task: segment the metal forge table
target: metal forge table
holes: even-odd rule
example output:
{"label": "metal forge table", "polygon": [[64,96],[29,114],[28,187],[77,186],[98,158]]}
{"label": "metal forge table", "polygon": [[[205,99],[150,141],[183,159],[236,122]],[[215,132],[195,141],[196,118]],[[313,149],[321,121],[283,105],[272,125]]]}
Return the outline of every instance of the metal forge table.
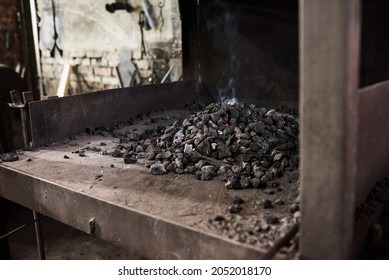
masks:
{"label": "metal forge table", "polygon": [[[83,158],[71,152],[75,150],[74,141],[80,146],[98,146],[103,141],[112,139],[100,136],[79,136],[76,141],[68,140],[59,144],[50,144],[55,141],[84,132],[86,127],[95,127],[109,124],[114,121],[125,120],[142,113],[164,107],[170,109],[181,107],[193,98],[194,86],[193,82],[180,82],[155,86],[155,85],[105,91],[29,103],[29,113],[31,124],[31,135],[33,150],[23,152],[17,162],[0,163],[0,196],[102,239],[132,250],[148,258],[171,259],[249,259],[262,257],[263,252],[255,247],[236,242],[207,230],[209,218],[221,213],[228,207],[227,201],[231,201],[236,194],[226,189],[220,180],[206,181],[199,181],[189,176],[167,175],[154,177],[144,166],[123,164],[123,159],[92,153]],[[103,175],[100,180],[96,180],[96,175]]]}

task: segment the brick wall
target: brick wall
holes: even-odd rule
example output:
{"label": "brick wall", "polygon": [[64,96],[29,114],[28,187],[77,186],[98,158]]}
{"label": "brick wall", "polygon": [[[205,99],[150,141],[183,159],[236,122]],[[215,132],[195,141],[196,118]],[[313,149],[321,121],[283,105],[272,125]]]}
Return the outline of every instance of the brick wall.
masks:
{"label": "brick wall", "polygon": [[58,84],[64,68],[64,64],[70,64],[71,66],[70,80],[68,93],[70,95],[104,89],[116,88],[120,86],[116,68],[119,63],[119,53],[117,50],[103,51],[90,50],[86,51],[64,51],[62,56],[51,57],[49,50],[43,50],[41,53],[41,61],[45,91],[47,95],[56,95]]}
{"label": "brick wall", "polygon": [[[69,95],[105,89],[116,88],[120,86],[117,70],[123,49],[130,51],[133,62],[152,67],[157,75],[162,76],[167,70],[170,64],[174,62],[176,67],[172,75],[176,80],[180,75],[182,70],[181,61],[181,38],[180,21],[177,0],[167,0],[163,12],[164,22],[163,27],[144,31],[144,38],[150,55],[141,61],[141,36],[139,24],[139,13],[141,9],[141,0],[130,1],[135,8],[134,12],[117,11],[111,14],[105,10],[105,4],[115,1],[93,0],[77,1],[55,0],[56,26],[58,35],[57,44],[63,51],[62,57],[57,50],[54,57],[49,56],[54,43],[53,36],[54,30],[51,0],[38,0],[38,14],[40,18],[40,41],[42,72],[45,94],[49,96],[56,94],[60,78],[65,64],[71,64],[70,82],[68,90]],[[157,18],[160,12],[157,4],[163,1],[149,0],[153,6]]]}

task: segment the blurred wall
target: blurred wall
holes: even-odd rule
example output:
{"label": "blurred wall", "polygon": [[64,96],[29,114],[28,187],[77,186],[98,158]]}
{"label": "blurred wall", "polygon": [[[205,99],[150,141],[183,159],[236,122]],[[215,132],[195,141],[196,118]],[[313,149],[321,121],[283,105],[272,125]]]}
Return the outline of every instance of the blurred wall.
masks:
{"label": "blurred wall", "polygon": [[[123,59],[127,61],[133,60],[140,68],[152,70],[159,77],[166,73],[171,63],[176,65],[171,77],[177,79],[181,72],[181,24],[177,1],[149,0],[153,8],[158,25],[150,30],[144,32],[145,45],[149,53],[141,62],[141,35],[139,23],[139,16],[142,6],[142,0],[122,1],[132,5],[135,10],[129,13],[123,9],[110,14],[104,6],[116,2],[107,0],[87,0],[83,1],[69,0],[54,0],[58,47],[63,51],[63,56],[57,50],[54,57],[49,55],[54,45],[53,5],[51,0],[38,0],[38,9],[40,36],[40,44],[45,92],[45,95],[55,95],[64,65],[68,63],[72,66],[68,94],[72,94],[119,87],[119,80],[116,68]],[[165,3],[161,10],[158,5]],[[129,66],[129,71],[134,69]]]}
{"label": "blurred wall", "polygon": [[0,64],[4,64],[14,68],[18,63],[22,63],[22,52],[20,44],[20,34],[18,16],[18,1],[12,0],[0,0]]}
{"label": "blurred wall", "polygon": [[282,104],[297,108],[299,87],[298,82],[299,69],[298,64],[298,1],[264,0],[260,1],[248,0],[223,0],[207,1],[200,1],[199,21],[200,29],[200,41],[199,45],[201,89],[205,95],[209,94],[216,98],[230,98],[234,96],[240,101],[260,104],[266,106],[272,106]]}

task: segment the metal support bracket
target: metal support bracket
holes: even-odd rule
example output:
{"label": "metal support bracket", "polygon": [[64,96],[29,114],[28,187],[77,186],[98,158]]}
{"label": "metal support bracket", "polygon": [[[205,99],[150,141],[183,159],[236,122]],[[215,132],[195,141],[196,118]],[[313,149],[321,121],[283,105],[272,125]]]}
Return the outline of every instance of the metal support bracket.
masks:
{"label": "metal support bracket", "polygon": [[94,236],[95,236],[96,230],[96,218],[94,217],[90,219],[89,222],[89,234],[90,234]]}
{"label": "metal support bracket", "polygon": [[28,114],[28,103],[32,101],[33,101],[33,96],[31,91],[22,92],[21,96],[18,90],[12,90],[10,93],[12,103],[8,103],[9,107],[16,109],[19,109],[21,113],[21,117],[23,136],[24,144],[25,148],[31,147],[30,146],[30,128]]}

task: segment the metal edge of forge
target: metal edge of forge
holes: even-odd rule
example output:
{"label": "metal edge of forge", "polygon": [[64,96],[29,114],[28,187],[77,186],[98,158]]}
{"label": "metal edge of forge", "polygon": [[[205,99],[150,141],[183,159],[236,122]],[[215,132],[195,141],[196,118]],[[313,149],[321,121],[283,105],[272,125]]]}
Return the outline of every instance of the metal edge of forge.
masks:
{"label": "metal edge of forge", "polygon": [[154,259],[258,259],[264,254],[260,250],[222,237],[197,230],[146,214],[136,210],[101,200],[33,176],[3,165],[0,169],[0,177],[3,181],[0,185],[0,196],[43,214],[54,219],[104,240],[131,250],[147,258]]}
{"label": "metal edge of forge", "polygon": [[184,81],[161,84],[146,85],[134,87],[93,92],[77,95],[31,102],[29,104],[29,109],[31,129],[32,146],[38,146],[46,144],[50,144],[55,141],[63,139],[70,136],[84,132],[87,127],[107,126],[115,122],[122,121],[127,121],[136,116],[161,109],[180,109],[193,101],[195,97],[194,88],[194,81]]}

